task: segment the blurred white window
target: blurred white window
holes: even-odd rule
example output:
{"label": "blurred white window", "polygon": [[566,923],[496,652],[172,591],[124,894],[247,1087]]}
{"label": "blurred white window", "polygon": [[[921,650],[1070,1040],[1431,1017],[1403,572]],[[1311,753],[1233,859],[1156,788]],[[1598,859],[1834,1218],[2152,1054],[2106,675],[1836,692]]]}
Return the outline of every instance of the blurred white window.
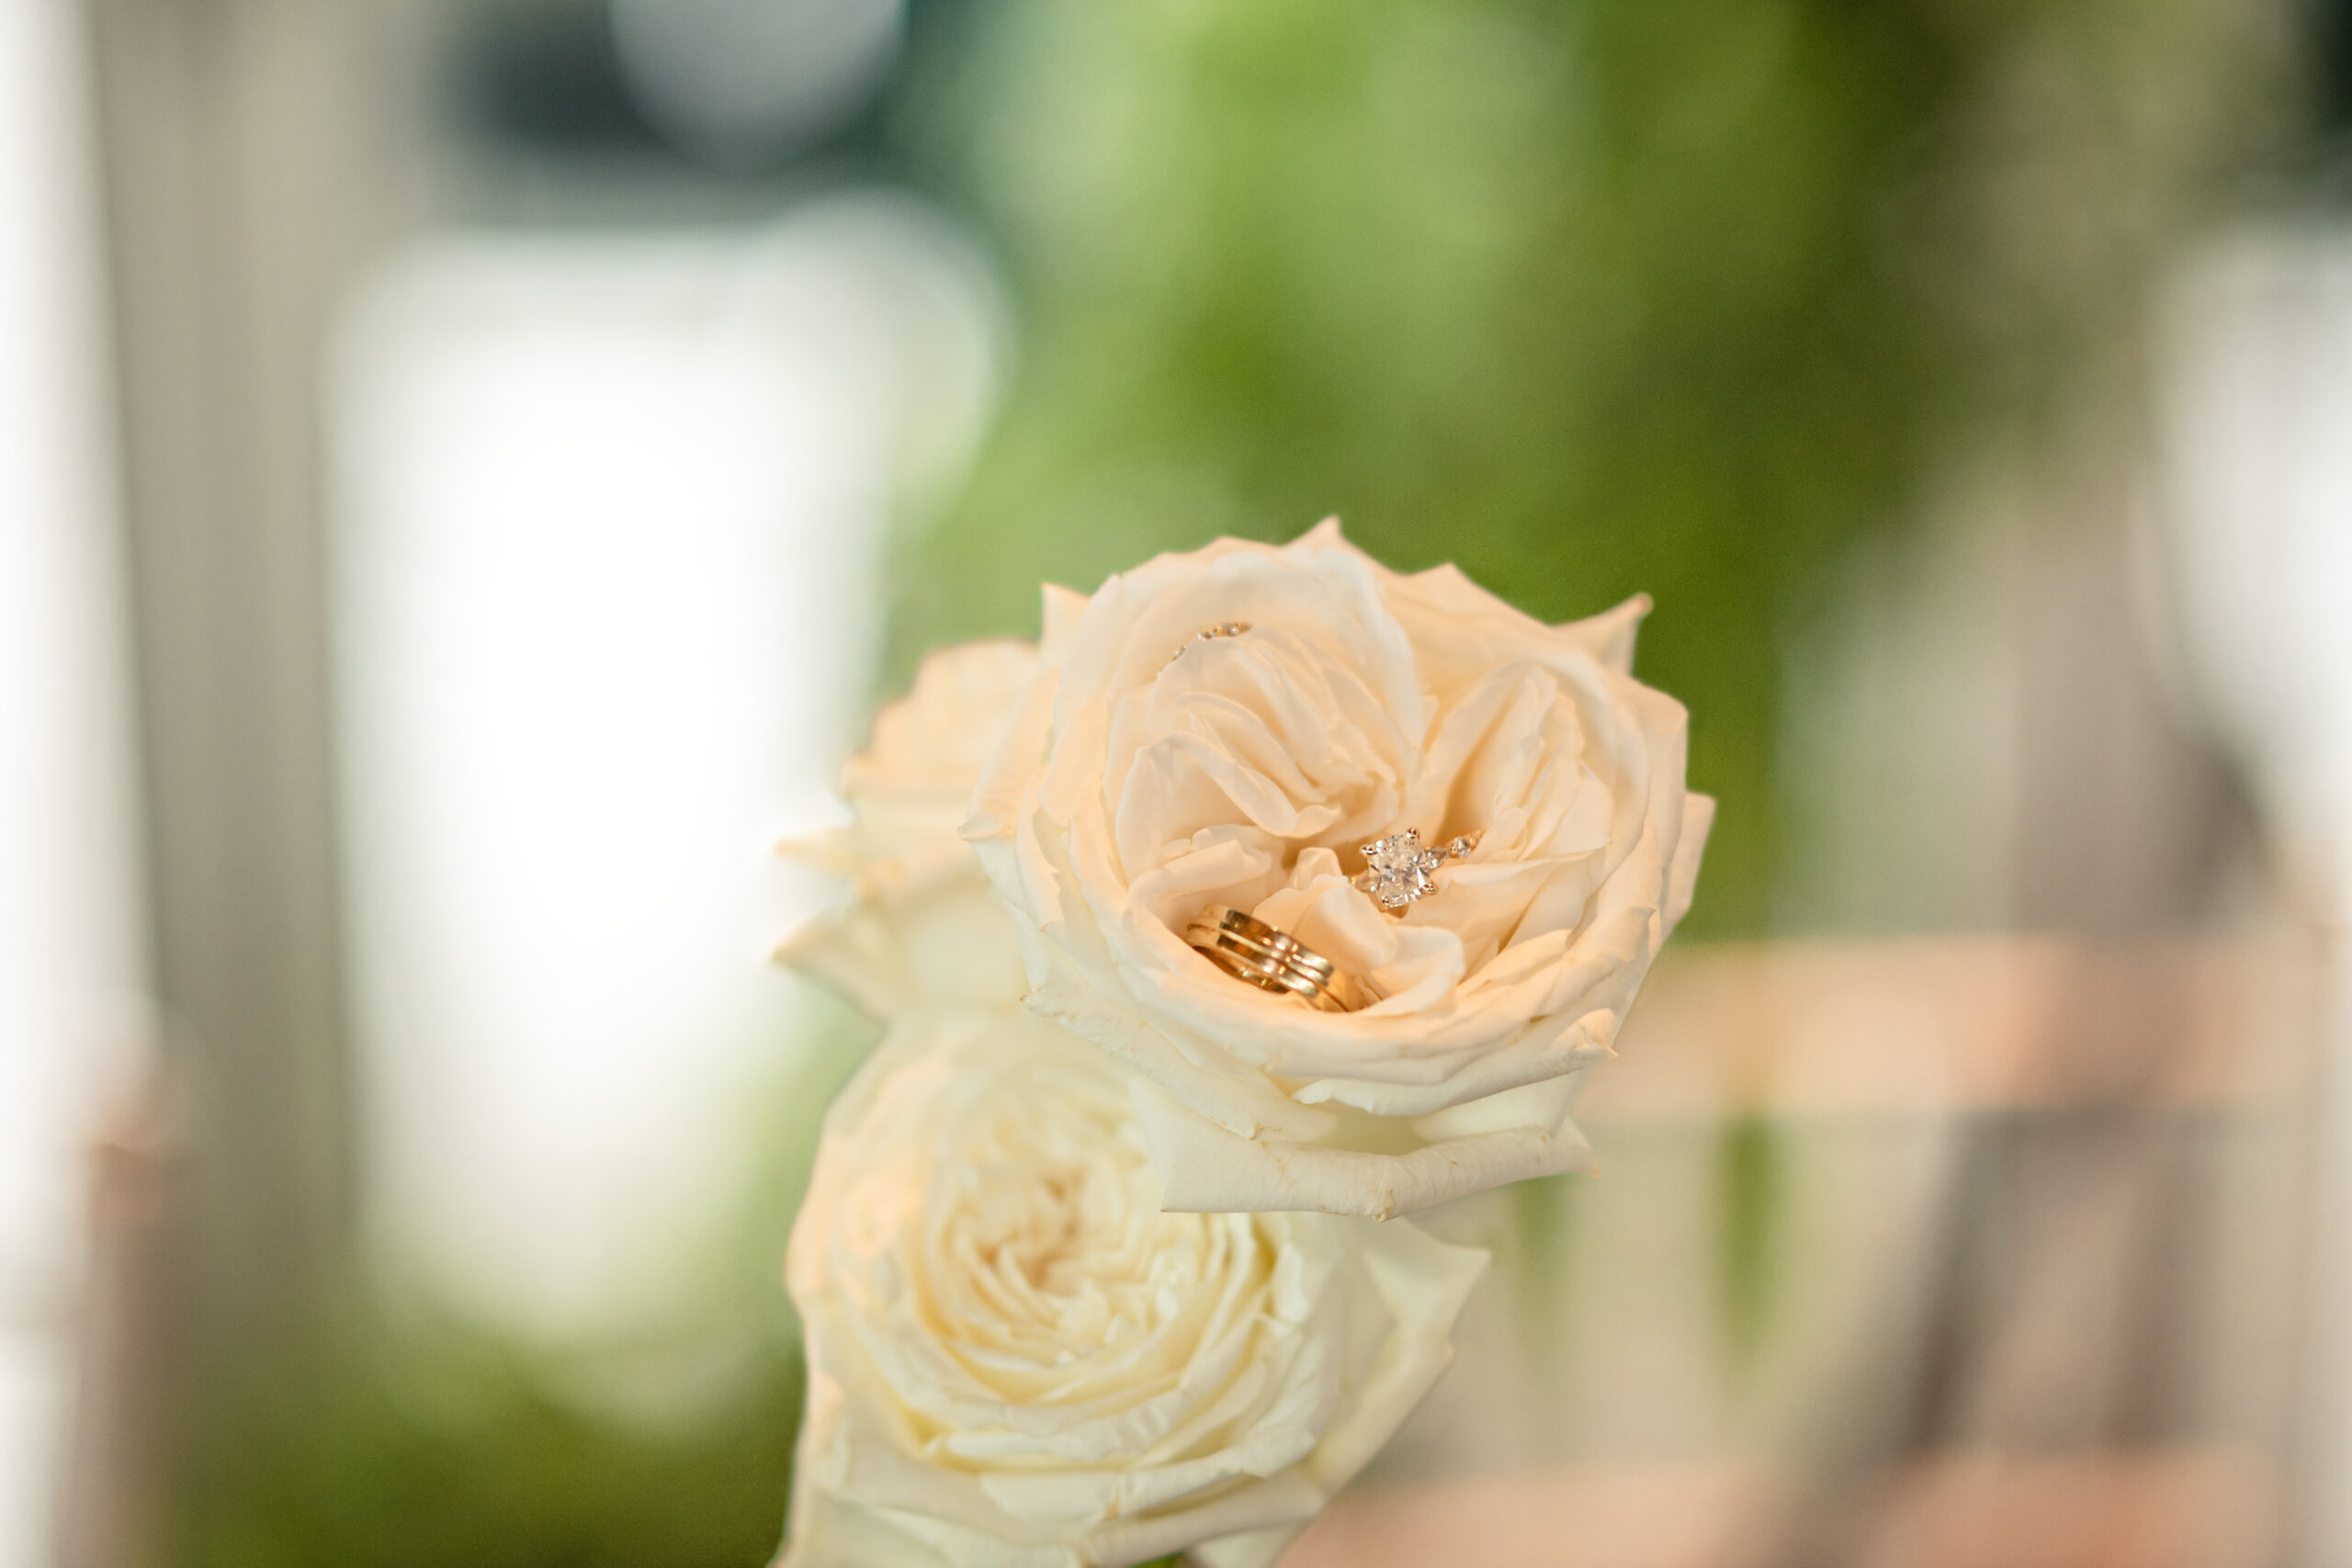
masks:
{"label": "blurred white window", "polygon": [[[2337,987],[2352,969],[2352,227],[2340,220],[2254,225],[2216,241],[2184,265],[2174,297],[2162,367],[2160,446],[2153,491],[2160,542],[2188,638],[2185,671],[2208,718],[2237,747],[2263,799],[2277,864],[2306,915],[2329,934]],[[2305,1492],[2310,1562],[2352,1561],[2352,1363],[2346,1359],[2345,1309],[2352,1301],[2352,1077],[2342,1065],[2352,1049],[2352,1012],[2341,989],[2331,998],[2332,1097],[2320,1110],[2325,1139],[2308,1308],[2320,1344],[2303,1354],[2312,1428],[2333,1471]]]}
{"label": "blurred white window", "polygon": [[939,220],[901,201],[840,197],[763,231],[663,236],[445,236],[418,247],[367,292],[346,333],[332,406],[338,473],[334,539],[353,1007],[369,1088],[376,1224],[390,1262],[477,1320],[557,1340],[622,1330],[679,1306],[737,1172],[744,1092],[793,1048],[793,992],[756,954],[823,889],[789,887],[762,852],[779,834],[829,819],[831,781],[861,723],[878,628],[885,532],[897,504],[969,449],[988,399],[993,325],[987,276]]}

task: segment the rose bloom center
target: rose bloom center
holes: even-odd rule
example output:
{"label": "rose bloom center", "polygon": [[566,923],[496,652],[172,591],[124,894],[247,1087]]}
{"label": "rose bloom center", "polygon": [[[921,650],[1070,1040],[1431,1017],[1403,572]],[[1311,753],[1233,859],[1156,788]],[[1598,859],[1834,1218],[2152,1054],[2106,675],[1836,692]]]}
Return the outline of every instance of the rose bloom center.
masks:
{"label": "rose bloom center", "polygon": [[1140,1336],[1178,1332],[1196,1314],[1203,1290],[1227,1283],[1232,1268],[1256,1269],[1254,1226],[1246,1219],[1160,1213],[1159,1181],[1145,1151],[1108,1119],[1063,1112],[1001,1125],[980,1146],[937,1166],[923,1223],[928,1232],[920,1262],[933,1331],[956,1348],[969,1371],[999,1393],[1037,1395],[1019,1374],[1043,1368],[1061,1368],[1126,1347]]}

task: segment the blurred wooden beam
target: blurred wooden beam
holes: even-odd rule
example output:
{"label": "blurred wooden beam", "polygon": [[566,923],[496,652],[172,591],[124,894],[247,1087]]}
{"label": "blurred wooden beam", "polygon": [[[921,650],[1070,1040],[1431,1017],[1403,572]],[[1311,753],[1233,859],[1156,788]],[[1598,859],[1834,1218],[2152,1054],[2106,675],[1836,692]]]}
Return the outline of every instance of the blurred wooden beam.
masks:
{"label": "blurred wooden beam", "polygon": [[2283,931],[2265,936],[2089,940],[2054,936],[1933,937],[1673,947],[1659,961],[1617,1043],[1618,1059],[1595,1070],[1578,1120],[2032,1110],[2103,1105],[2209,1106],[2269,1100],[2305,1092],[2317,1067],[2329,973],[2316,936]]}
{"label": "blurred wooden beam", "polygon": [[161,1017],[159,1082],[132,1137],[113,1137],[99,1158],[91,1292],[83,1325],[82,1388],[59,1549],[67,1568],[128,1568],[163,1556],[156,1508],[175,1404],[197,1372],[235,1367],[286,1336],[345,1273],[352,1225],[351,1136],[339,967],[317,394],[323,346],[343,284],[386,224],[384,145],[369,118],[400,81],[393,28],[409,6],[370,0],[81,0],[98,162],[141,784],[153,985]]}
{"label": "blurred wooden beam", "polygon": [[1800,1517],[1789,1480],[1750,1462],[1603,1463],[1360,1492],[1342,1497],[1283,1559],[1282,1568],[1419,1568],[1440,1563],[1476,1564],[1476,1568],[1766,1568],[1794,1562],[1883,1568],[2263,1568],[2278,1560],[2283,1494],[2277,1467],[2257,1450],[2216,1446],[2058,1452],[1956,1450],[1928,1455],[1876,1477],[1841,1508],[1838,1539],[1792,1551],[1791,1525]]}
{"label": "blurred wooden beam", "polygon": [[325,314],[347,254],[346,19],[334,7],[295,0],[89,0],[110,262],[157,991],[165,1017],[166,1073],[194,1115],[194,1306],[209,1326],[259,1325],[302,1292],[341,1246],[348,1205],[313,386]]}
{"label": "blurred wooden beam", "polygon": [[350,1223],[352,1189],[337,922],[319,385],[335,311],[350,276],[399,230],[413,186],[403,138],[422,101],[411,38],[416,6],[398,0],[85,0],[109,260],[122,484],[133,607],[156,990],[164,1010],[168,1082],[193,1137],[196,1310],[231,1337],[260,1333],[340,1261]]}

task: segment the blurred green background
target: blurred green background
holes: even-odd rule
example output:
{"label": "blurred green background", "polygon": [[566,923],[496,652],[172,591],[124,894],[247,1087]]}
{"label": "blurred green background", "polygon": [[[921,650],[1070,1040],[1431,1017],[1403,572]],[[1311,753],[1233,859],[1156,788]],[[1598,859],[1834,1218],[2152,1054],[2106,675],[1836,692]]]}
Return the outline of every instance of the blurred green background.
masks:
{"label": "blurred green background", "polygon": [[2053,434],[2137,312],[2152,263],[2261,136],[2234,19],[2197,3],[1849,6],[1833,0],[1104,6],[1032,0],[962,18],[966,32],[919,76],[902,125],[915,165],[977,212],[1011,266],[1020,335],[1013,390],[968,490],[909,531],[895,598],[893,672],[935,640],[1032,629],[1040,579],[1090,589],[1110,572],[1222,534],[1280,540],[1335,513],[1361,545],[1400,570],[1449,561],[1536,616],[1561,621],[1650,592],[1639,672],[1692,709],[1691,784],[1720,800],[1692,935],[1761,935],[1772,904],[1782,658],[1834,594],[1834,569],[1860,535],[1913,522],[1935,481],[1996,446]]}

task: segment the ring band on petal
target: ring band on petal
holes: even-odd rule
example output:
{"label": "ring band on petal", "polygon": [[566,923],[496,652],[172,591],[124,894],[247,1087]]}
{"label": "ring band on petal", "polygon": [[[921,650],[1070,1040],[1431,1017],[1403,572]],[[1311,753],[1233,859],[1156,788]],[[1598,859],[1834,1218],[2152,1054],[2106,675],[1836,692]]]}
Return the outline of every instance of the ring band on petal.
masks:
{"label": "ring band on petal", "polygon": [[1176,649],[1170,656],[1170,663],[1196,644],[1241,637],[1251,629],[1250,624],[1244,622],[1226,622],[1203,629]]}

